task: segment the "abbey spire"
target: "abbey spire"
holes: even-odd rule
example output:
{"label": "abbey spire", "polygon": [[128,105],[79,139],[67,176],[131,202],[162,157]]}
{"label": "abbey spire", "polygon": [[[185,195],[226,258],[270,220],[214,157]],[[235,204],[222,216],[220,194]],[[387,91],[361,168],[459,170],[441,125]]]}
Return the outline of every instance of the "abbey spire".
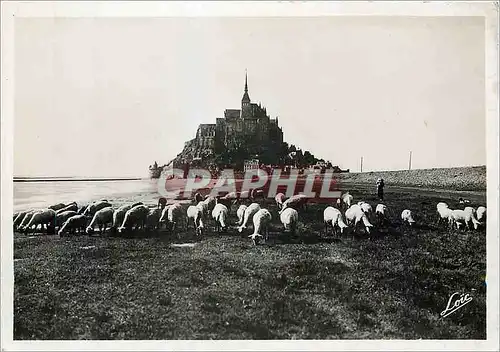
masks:
{"label": "abbey spire", "polygon": [[245,104],[250,104],[251,101],[249,96],[248,93],[248,87],[247,72],[245,72],[245,83],[244,94],[242,100],[242,109]]}

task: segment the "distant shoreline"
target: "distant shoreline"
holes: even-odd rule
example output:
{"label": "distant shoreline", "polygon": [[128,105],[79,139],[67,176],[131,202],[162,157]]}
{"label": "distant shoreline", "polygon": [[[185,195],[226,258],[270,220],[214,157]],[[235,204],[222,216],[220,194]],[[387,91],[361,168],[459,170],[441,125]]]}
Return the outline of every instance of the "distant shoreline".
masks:
{"label": "distant shoreline", "polygon": [[132,181],[145,180],[148,178],[59,178],[55,177],[39,178],[31,178],[25,177],[27,178],[13,178],[13,182],[69,182],[67,181],[83,182],[88,181],[86,182],[113,181]]}

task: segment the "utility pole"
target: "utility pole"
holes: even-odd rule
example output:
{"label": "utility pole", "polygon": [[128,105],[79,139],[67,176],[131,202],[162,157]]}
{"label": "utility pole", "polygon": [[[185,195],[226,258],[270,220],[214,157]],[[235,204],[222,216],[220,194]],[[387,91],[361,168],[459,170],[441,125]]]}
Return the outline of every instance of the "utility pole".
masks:
{"label": "utility pole", "polygon": [[363,172],[363,157],[361,157],[360,164],[360,172]]}
{"label": "utility pole", "polygon": [[411,170],[412,153],[412,151],[410,151],[409,154],[409,163],[408,170]]}

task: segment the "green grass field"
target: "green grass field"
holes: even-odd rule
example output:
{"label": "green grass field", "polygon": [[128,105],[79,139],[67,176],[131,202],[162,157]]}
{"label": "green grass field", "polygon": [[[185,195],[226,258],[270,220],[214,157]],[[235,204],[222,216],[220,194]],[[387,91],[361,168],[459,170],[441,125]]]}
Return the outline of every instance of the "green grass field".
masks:
{"label": "green grass field", "polygon": [[[386,193],[386,203],[398,216],[405,207],[416,212],[418,226],[410,229],[402,227],[398,218],[388,227],[379,229],[372,238],[346,235],[339,239],[324,235],[322,214],[325,204],[311,205],[306,213],[301,214],[300,238],[292,239],[282,232],[276,206],[269,201],[268,207],[274,218],[269,243],[256,246],[245,236],[232,229],[227,234],[218,235],[210,231],[200,239],[194,238],[193,229],[177,238],[168,233],[138,234],[134,238],[33,236],[14,234],[15,289],[14,294],[14,339],[417,339],[486,339],[486,245],[485,230],[474,231],[437,229],[435,205],[439,200],[447,201],[451,208],[458,208],[458,193],[421,193],[409,190],[395,189]],[[471,302],[446,318],[439,317],[454,292],[468,293],[474,298]],[[367,191],[350,189],[356,201],[363,199],[375,206],[378,202]],[[486,194],[472,197],[473,206],[485,205]],[[191,243],[193,246],[175,247],[172,243]],[[236,221],[233,210],[231,221]]]}

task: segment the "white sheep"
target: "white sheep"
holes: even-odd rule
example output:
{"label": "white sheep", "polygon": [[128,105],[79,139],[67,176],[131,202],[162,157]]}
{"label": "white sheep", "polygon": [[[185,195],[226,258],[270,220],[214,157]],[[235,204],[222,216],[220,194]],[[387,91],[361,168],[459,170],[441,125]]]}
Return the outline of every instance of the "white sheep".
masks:
{"label": "white sheep", "polygon": [[281,209],[285,200],[285,195],[282,193],[278,193],[277,195],[276,193],[275,200],[276,204],[278,207],[278,209]]}
{"label": "white sheep", "polygon": [[83,215],[90,217],[91,217],[98,211],[102,209],[107,207],[111,207],[112,205],[106,201],[104,200],[100,200],[102,201],[97,201],[93,203],[89,204],[83,213]]}
{"label": "white sheep", "polygon": [[228,209],[225,205],[221,204],[217,204],[212,211],[212,217],[215,221],[216,225],[216,229],[218,233],[219,233],[226,230],[226,221],[228,214]]}
{"label": "white sheep", "polygon": [[372,207],[369,203],[362,201],[357,203],[360,206],[364,213],[368,215],[373,213],[373,209]]}
{"label": "white sheep", "polygon": [[86,234],[92,234],[96,225],[98,226],[100,235],[102,235],[106,230],[108,223],[112,226],[113,222],[113,218],[114,210],[112,207],[105,207],[97,211],[96,211],[90,223],[86,229]]}
{"label": "white sheep", "polygon": [[386,205],[382,204],[377,204],[375,211],[376,220],[377,219],[379,224],[384,224],[384,223],[389,221],[388,214],[388,209]]}
{"label": "white sheep", "polygon": [[159,222],[161,228],[161,224],[163,224],[164,223],[167,228],[168,226],[168,214],[169,208],[173,206],[173,204],[168,204],[170,205],[167,205],[163,208]]}
{"label": "white sheep", "polygon": [[296,194],[298,195],[294,195],[286,200],[283,204],[280,211],[280,214],[286,209],[290,207],[295,209],[297,210],[302,209],[306,210],[306,204],[308,200],[307,196],[303,194]]}
{"label": "white sheep", "polygon": [[56,212],[56,219],[55,226],[57,227],[61,226],[71,217],[78,214],[76,213],[78,212],[71,210],[67,211],[61,212],[60,213]]}
{"label": "white sheep", "polygon": [[452,211],[445,202],[439,202],[436,207],[438,215],[438,220],[437,225],[440,225],[443,221],[447,221],[448,223],[448,227],[450,227],[453,225],[454,217],[453,219]]}
{"label": "white sheep", "polygon": [[466,225],[467,229],[470,229],[469,224],[471,221],[473,224],[475,229],[477,229],[479,223],[475,218],[473,212],[469,210],[470,211],[455,209],[457,210],[452,210],[452,214],[454,221],[454,223],[457,227],[459,230],[462,223]]}
{"label": "white sheep", "polygon": [[209,214],[213,209],[217,203],[217,198],[212,196],[208,196],[203,202],[207,204],[206,213],[203,215],[209,215]]}
{"label": "white sheep", "polygon": [[150,229],[157,230],[159,227],[159,221],[162,213],[162,209],[157,207],[158,208],[151,208],[148,213],[146,223],[146,230],[152,228]]}
{"label": "white sheep", "polygon": [[295,234],[298,222],[298,211],[292,208],[286,208],[280,215],[280,220],[284,227],[284,231],[289,231],[290,233]]}
{"label": "white sheep", "polygon": [[203,222],[204,214],[202,208],[203,207],[195,206],[192,205],[187,208],[186,229],[187,231],[191,220],[191,218],[193,222],[195,227],[196,235],[202,235],[203,233],[204,226]]}
{"label": "white sheep", "polygon": [[209,205],[203,201],[201,201],[197,203],[196,207],[198,207],[202,212],[204,216],[208,213]]}
{"label": "white sheep", "polygon": [[345,207],[349,208],[351,205],[353,201],[353,197],[349,192],[345,192],[342,196],[342,203],[343,203]]}
{"label": "white sheep", "polygon": [[401,218],[404,224],[408,223],[411,227],[412,226],[415,224],[415,220],[413,218],[413,213],[408,209],[404,209],[401,214]]}
{"label": "white sheep", "polygon": [[238,232],[242,233],[245,228],[246,230],[247,226],[247,225],[250,220],[254,215],[256,213],[261,209],[260,205],[257,203],[251,203],[246,209],[244,215],[243,223],[238,227]]}
{"label": "white sheep", "polygon": [[325,231],[326,235],[328,232],[328,227],[330,224],[332,228],[332,232],[333,231],[335,235],[338,227],[340,229],[340,233],[342,234],[344,230],[344,229],[348,227],[343,220],[342,215],[339,209],[330,206],[326,208],[325,207],[323,214],[324,223]]}
{"label": "white sheep", "polygon": [[272,219],[270,212],[266,209],[260,209],[254,214],[253,218],[254,234],[247,236],[253,240],[254,245],[257,244],[257,240],[264,237],[266,242],[268,240],[269,232],[269,225]]}
{"label": "white sheep", "polygon": [[168,210],[168,221],[171,226],[171,230],[174,231],[176,230],[178,225],[182,222],[183,216],[183,211],[182,207],[180,203],[176,203],[169,207]]}
{"label": "white sheep", "polygon": [[364,201],[359,201],[358,204],[366,215],[367,215],[368,219],[373,222],[374,220],[374,214],[372,206],[368,203]]}
{"label": "white sheep", "polygon": [[244,217],[245,211],[247,208],[247,206],[243,204],[241,205],[240,205],[237,211],[238,222],[237,225],[240,226],[243,224]]}
{"label": "white sheep", "polygon": [[486,220],[486,207],[482,206],[479,206],[476,211],[477,219],[478,221],[483,222]]}
{"label": "white sheep", "polygon": [[27,225],[23,228],[27,233],[33,226],[33,232],[34,234],[39,224],[41,226],[41,230],[44,226],[47,230],[49,225],[55,226],[56,216],[56,212],[52,209],[42,209],[35,212],[33,214]]}
{"label": "white sheep", "polygon": [[373,226],[368,219],[365,213],[362,209],[358,204],[354,204],[348,208],[345,214],[346,220],[349,226],[350,225],[354,224],[354,228],[355,230],[360,222],[361,221],[364,225],[367,233],[371,233],[371,229]]}
{"label": "white sheep", "polygon": [[134,226],[136,230],[140,227],[144,228],[147,221],[147,217],[149,213],[149,208],[144,205],[138,205],[133,207],[125,213],[124,219],[122,225],[117,229],[121,233],[127,230],[131,230]]}
{"label": "white sheep", "polygon": [[125,216],[126,212],[132,208],[132,206],[130,205],[123,205],[114,211],[113,216],[112,230],[115,232],[122,223]]}
{"label": "white sheep", "polygon": [[87,217],[81,214],[77,214],[69,218],[58,231],[58,235],[62,237],[65,233],[70,232],[74,235],[77,230],[83,233],[85,232],[86,225],[87,221]]}
{"label": "white sheep", "polygon": [[474,229],[477,229],[481,223],[477,220],[476,215],[476,210],[472,207],[465,207],[463,211],[469,214],[470,214],[469,221],[473,223]]}

